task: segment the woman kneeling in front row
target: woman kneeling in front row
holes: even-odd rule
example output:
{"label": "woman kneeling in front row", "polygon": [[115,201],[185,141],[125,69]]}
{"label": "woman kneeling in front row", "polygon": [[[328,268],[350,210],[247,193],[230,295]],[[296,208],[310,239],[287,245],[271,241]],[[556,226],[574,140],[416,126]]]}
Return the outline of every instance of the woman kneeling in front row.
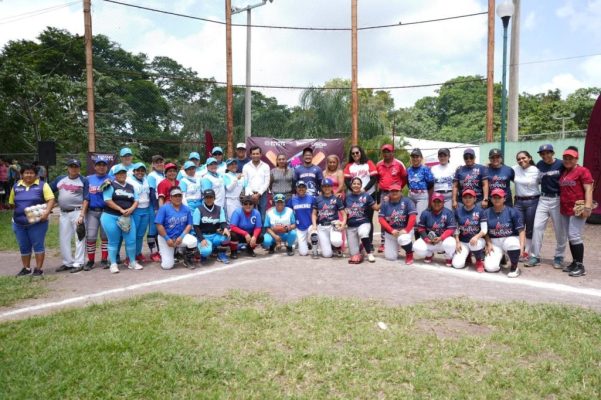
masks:
{"label": "woman kneeling in front row", "polygon": [[485,242],[484,237],[487,233],[488,229],[487,218],[486,212],[480,206],[476,204],[476,193],[471,189],[465,189],[462,194],[462,203],[457,209],[455,215],[458,228],[455,234],[456,246],[456,251],[453,257],[452,264],[454,268],[464,268],[470,253],[474,255],[476,259],[476,268],[477,272],[484,272],[484,252]]}

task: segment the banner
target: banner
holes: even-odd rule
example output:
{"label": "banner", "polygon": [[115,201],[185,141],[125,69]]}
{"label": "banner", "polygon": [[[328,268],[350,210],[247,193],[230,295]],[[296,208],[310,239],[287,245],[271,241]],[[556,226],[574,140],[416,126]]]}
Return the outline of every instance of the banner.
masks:
{"label": "banner", "polygon": [[97,160],[104,160],[107,164],[109,170],[116,162],[116,155],[112,153],[105,153],[89,152],[87,156],[87,175],[91,175],[95,173],[94,165]]}
{"label": "banner", "polygon": [[341,162],[341,169],[344,162],[344,139],[303,139],[299,140],[289,139],[278,139],[262,137],[249,137],[246,141],[248,155],[250,152],[250,148],[254,146],[259,146],[262,150],[263,155],[262,160],[267,163],[272,168],[276,166],[276,159],[279,154],[284,154],[290,167],[294,167],[303,163],[302,158],[302,153],[303,149],[309,147],[313,149],[313,164],[320,167],[322,169],[326,169],[326,157],[333,154],[338,156]]}

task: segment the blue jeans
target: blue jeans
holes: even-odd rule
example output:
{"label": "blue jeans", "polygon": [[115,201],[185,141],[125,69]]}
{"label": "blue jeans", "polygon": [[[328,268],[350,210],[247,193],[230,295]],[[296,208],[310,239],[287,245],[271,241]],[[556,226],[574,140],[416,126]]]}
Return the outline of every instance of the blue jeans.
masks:
{"label": "blue jeans", "polygon": [[19,246],[20,252],[22,256],[30,256],[32,252],[32,248],[35,254],[40,254],[45,252],[44,241],[45,243],[45,238],[48,228],[48,221],[40,222],[30,225],[24,226],[13,223],[13,229]]}
{"label": "blue jeans", "polygon": [[[296,230],[292,230],[288,232],[283,234],[278,235],[281,237],[283,243],[285,242],[289,247],[294,245],[296,241],[297,237]],[[272,246],[275,242],[274,238],[268,233],[267,232],[264,236],[264,238],[263,247],[267,249]]]}
{"label": "blue jeans", "polygon": [[119,216],[103,212],[101,218],[101,224],[107,235],[108,241],[108,245],[109,259],[111,264],[116,264],[121,240],[125,240],[125,245],[127,257],[129,257],[131,263],[135,262],[136,240],[136,231],[135,220],[131,218],[131,227],[129,232],[123,232],[117,224]]}
{"label": "blue jeans", "polygon": [[528,239],[532,239],[533,235],[533,231],[534,221],[539,200],[538,197],[534,199],[526,200],[522,200],[516,199],[514,208],[521,214],[523,221],[525,225],[526,237]]}
{"label": "blue jeans", "polygon": [[201,246],[201,241],[198,242],[198,248],[200,253],[202,257],[209,257],[213,251],[213,248],[220,246],[223,242],[227,240],[227,237],[223,235],[215,233],[216,234],[209,234],[203,235],[206,242],[206,246]]}

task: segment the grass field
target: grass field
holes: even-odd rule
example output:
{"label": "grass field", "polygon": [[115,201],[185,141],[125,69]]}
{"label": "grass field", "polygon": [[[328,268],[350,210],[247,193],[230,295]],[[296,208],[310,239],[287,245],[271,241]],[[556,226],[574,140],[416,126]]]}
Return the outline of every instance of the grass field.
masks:
{"label": "grass field", "polygon": [[[529,399],[595,399],[601,397],[601,315],[584,309],[559,306],[512,303],[489,305],[460,299],[405,307],[389,307],[363,301],[311,298],[293,303],[279,303],[266,296],[232,293],[228,296],[201,301],[189,298],[155,294],[121,302],[109,303],[0,325],[0,398],[87,398],[187,399],[192,398],[270,399],[277,398],[354,398]],[[387,323],[387,329],[378,328],[379,321]]]}
{"label": "grass field", "polygon": [[[15,236],[12,227],[12,211],[4,211],[0,213],[0,251],[17,251],[19,250]],[[58,220],[54,218],[51,218],[46,238],[46,248],[51,249],[59,249]]]}
{"label": "grass field", "polygon": [[45,284],[46,283],[39,279],[33,279],[29,277],[0,276],[0,307],[10,306],[20,300],[31,298],[39,297],[47,291]]}

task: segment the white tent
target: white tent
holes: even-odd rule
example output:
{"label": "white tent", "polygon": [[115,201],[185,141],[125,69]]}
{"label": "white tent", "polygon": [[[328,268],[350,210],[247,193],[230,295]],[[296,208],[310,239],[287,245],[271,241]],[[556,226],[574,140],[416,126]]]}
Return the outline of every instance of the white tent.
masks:
{"label": "white tent", "polygon": [[422,151],[424,162],[428,165],[434,165],[438,163],[438,150],[441,148],[448,148],[450,151],[450,159],[449,163],[453,166],[459,166],[464,164],[463,159],[463,153],[466,148],[472,148],[475,153],[476,163],[480,163],[480,150],[479,145],[453,142],[449,142],[412,138],[404,137],[404,148],[410,153],[413,149],[418,148]]}

